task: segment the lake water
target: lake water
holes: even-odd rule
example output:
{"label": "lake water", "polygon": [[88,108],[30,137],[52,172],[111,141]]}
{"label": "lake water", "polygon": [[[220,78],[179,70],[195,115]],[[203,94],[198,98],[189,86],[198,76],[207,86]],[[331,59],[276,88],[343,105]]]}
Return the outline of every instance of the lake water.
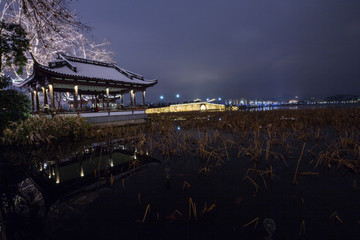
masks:
{"label": "lake water", "polygon": [[[79,191],[74,191],[65,198],[63,194],[57,195],[46,208],[38,207],[45,214],[25,214],[23,219],[13,219],[8,229],[10,239],[181,239],[263,239],[270,236],[264,225],[265,219],[271,219],[275,225],[275,230],[272,234],[272,239],[359,239],[360,233],[360,181],[359,174],[346,166],[334,164],[314,166],[318,158],[311,154],[325,151],[330,140],[325,137],[319,141],[311,139],[306,140],[305,150],[302,156],[303,140],[287,140],[291,147],[285,151],[281,146],[270,146],[274,153],[269,158],[265,153],[267,137],[259,138],[263,149],[260,157],[254,159],[250,150],[240,153],[240,146],[249,147],[256,143],[256,133],[252,133],[243,139],[244,143],[230,147],[230,141],[239,141],[244,131],[230,131],[226,128],[220,131],[222,138],[208,145],[206,149],[215,149],[213,154],[221,154],[223,162],[216,160],[215,155],[207,158],[199,157],[180,150],[173,156],[168,157],[157,150],[152,153],[152,161],[147,161],[146,154],[140,160],[140,152],[129,146],[127,156],[116,153],[116,148],[123,149],[122,145],[111,145],[111,155],[107,145],[94,151],[94,155],[82,153],[82,165],[77,161],[62,166],[60,183],[56,183],[55,172],[50,181],[53,186],[72,186],[82,183]],[[174,135],[157,136],[159,142],[165,138],[181,140],[183,132],[196,135],[196,129],[187,129],[185,121],[179,121]],[[220,113],[208,116],[210,123],[214,117],[224,122],[229,117]],[[359,130],[351,130],[356,134],[354,149],[359,143]],[[122,170],[111,172],[110,158],[115,166]],[[81,175],[81,168],[89,181],[88,188]],[[340,105],[344,108],[355,109],[353,105]],[[199,146],[195,137],[190,146]],[[295,184],[293,184],[295,171],[299,173]],[[295,106],[299,109],[315,107],[314,106]],[[281,159],[276,153],[283,153],[285,159]],[[45,176],[49,176],[49,169],[43,171]],[[322,105],[317,107],[321,108],[336,107]],[[290,118],[283,118],[291,124]],[[344,159],[349,156],[341,153]],[[298,168],[298,159],[302,158]],[[359,160],[360,156],[355,156],[355,160]],[[228,149],[222,144],[229,144]]]}

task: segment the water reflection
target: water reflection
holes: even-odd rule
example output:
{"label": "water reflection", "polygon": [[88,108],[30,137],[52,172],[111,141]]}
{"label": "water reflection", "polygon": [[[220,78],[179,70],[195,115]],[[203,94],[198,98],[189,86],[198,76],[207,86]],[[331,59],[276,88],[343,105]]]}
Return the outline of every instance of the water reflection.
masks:
{"label": "water reflection", "polygon": [[[39,217],[44,216],[55,202],[71,199],[86,192],[91,192],[100,188],[111,187],[115,181],[124,179],[145,169],[151,164],[159,164],[159,161],[149,156],[146,150],[131,150],[131,146],[140,143],[134,142],[128,145],[117,143],[106,143],[102,142],[84,146],[78,146],[75,152],[64,150],[58,146],[58,151],[55,155],[51,152],[53,149],[47,147],[33,150],[39,155],[34,155],[33,159],[26,159],[29,164],[33,163],[34,167],[28,166],[25,175],[19,177],[18,184],[11,179],[11,186],[7,188],[3,180],[1,187],[5,189],[14,186],[11,190],[4,190],[2,196],[1,205],[4,217],[9,218],[10,215],[28,217],[33,218],[34,214]],[[49,156],[41,161],[39,156]],[[20,161],[15,159],[15,162]]]}
{"label": "water reflection", "polygon": [[124,145],[104,145],[99,144],[85,148],[84,151],[73,154],[69,157],[64,158],[59,160],[43,162],[38,170],[29,172],[29,177],[33,183],[40,191],[44,195],[45,202],[48,206],[58,199],[63,199],[71,196],[85,189],[88,190],[102,186],[109,186],[113,184],[114,180],[125,177],[144,168],[147,164],[154,163],[160,163],[156,159],[152,158],[145,154],[141,154],[135,149],[134,151],[126,150]]}
{"label": "water reflection", "polygon": [[276,110],[280,109],[285,110],[307,109],[311,109],[328,108],[340,108],[359,107],[360,105],[360,104],[356,103],[347,103],[343,104],[308,104],[288,105],[268,106],[258,107],[254,107],[240,108],[239,111],[247,111],[251,112],[264,111]]}
{"label": "water reflection", "polygon": [[250,108],[240,109],[240,111],[247,111],[251,112],[262,111],[268,111],[273,110],[282,109],[285,107],[283,106],[267,106],[265,107],[256,107]]}

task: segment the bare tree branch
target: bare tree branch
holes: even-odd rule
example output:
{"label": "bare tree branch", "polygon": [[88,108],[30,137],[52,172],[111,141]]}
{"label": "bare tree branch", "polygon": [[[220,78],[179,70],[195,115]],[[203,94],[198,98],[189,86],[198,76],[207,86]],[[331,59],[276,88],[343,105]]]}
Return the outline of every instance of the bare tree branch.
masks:
{"label": "bare tree branch", "polygon": [[[113,53],[107,49],[111,43],[105,40],[101,43],[96,43],[89,38],[85,37],[90,28],[77,20],[77,16],[75,11],[71,10],[68,4],[70,0],[0,0],[3,1],[3,10],[0,20],[4,19],[7,22],[18,22],[25,30],[30,41],[30,50],[35,57],[40,63],[45,64],[55,58],[57,52],[63,52],[70,55],[102,61],[112,62]],[[28,55],[29,60],[25,70],[25,74],[20,77],[25,78],[31,75],[32,67],[32,58]],[[13,70],[10,67],[8,71]]]}

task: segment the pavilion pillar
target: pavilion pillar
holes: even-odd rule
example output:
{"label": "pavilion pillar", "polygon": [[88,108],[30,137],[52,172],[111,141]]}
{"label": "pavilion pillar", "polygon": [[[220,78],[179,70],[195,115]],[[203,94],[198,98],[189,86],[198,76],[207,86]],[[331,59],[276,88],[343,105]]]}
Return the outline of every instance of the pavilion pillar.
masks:
{"label": "pavilion pillar", "polygon": [[118,105],[117,104],[116,93],[113,94],[114,102],[116,105],[117,107]]}
{"label": "pavilion pillar", "polygon": [[83,95],[79,94],[80,102],[80,109],[82,110],[83,109],[82,100],[82,96]]}
{"label": "pavilion pillar", "polygon": [[61,100],[62,102],[61,97],[62,93],[60,92],[55,95],[55,91],[54,93],[54,96],[56,96],[57,105],[57,109],[60,110],[62,109]]}
{"label": "pavilion pillar", "polygon": [[98,102],[98,98],[96,94],[95,96],[95,107],[96,109]]}
{"label": "pavilion pillar", "polygon": [[120,94],[120,104],[123,105],[123,94]]}
{"label": "pavilion pillar", "polygon": [[135,106],[134,105],[133,100],[133,90],[130,91],[130,95],[131,107]]}
{"label": "pavilion pillar", "polygon": [[142,91],[143,107],[144,105],[145,107],[145,90]]}
{"label": "pavilion pillar", "polygon": [[47,106],[48,102],[46,90],[46,88],[44,87],[42,87],[43,96],[44,102],[44,108],[46,104]]}
{"label": "pavilion pillar", "polygon": [[37,90],[34,91],[34,92],[36,104],[36,112],[39,112],[40,110],[39,98],[38,94],[39,94]]}
{"label": "pavilion pillar", "polygon": [[55,103],[54,96],[53,85],[51,84],[49,84],[49,89],[50,101],[51,109],[55,109]]}
{"label": "pavilion pillar", "polygon": [[32,112],[36,111],[35,110],[34,97],[34,91],[33,90],[29,91],[31,92],[31,96],[32,108]]}
{"label": "pavilion pillar", "polygon": [[133,92],[133,98],[134,106],[136,106],[136,92]]}
{"label": "pavilion pillar", "polygon": [[106,88],[106,96],[107,100],[106,98],[107,102],[107,109],[109,109],[109,88]]}
{"label": "pavilion pillar", "polygon": [[78,87],[76,84],[74,87],[74,100],[73,102],[74,110],[77,110],[78,106]]}

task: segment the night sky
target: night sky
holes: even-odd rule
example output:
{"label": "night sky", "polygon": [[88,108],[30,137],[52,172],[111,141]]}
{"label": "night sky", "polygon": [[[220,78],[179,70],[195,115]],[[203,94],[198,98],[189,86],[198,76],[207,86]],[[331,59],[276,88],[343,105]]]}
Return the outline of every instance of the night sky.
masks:
{"label": "night sky", "polygon": [[99,1],[91,0],[79,0],[72,3],[82,21],[94,27],[92,34],[97,41],[101,41],[105,38],[111,41],[111,50],[115,52],[114,60],[120,66],[143,75],[150,80],[159,76],[159,84],[147,90],[147,100],[159,101],[159,95],[164,95],[166,101],[175,101],[175,95],[179,92],[183,101],[199,98],[248,98],[269,99],[286,95],[313,96],[325,96],[337,94],[360,94],[360,0],[193,0],[105,0]]}

